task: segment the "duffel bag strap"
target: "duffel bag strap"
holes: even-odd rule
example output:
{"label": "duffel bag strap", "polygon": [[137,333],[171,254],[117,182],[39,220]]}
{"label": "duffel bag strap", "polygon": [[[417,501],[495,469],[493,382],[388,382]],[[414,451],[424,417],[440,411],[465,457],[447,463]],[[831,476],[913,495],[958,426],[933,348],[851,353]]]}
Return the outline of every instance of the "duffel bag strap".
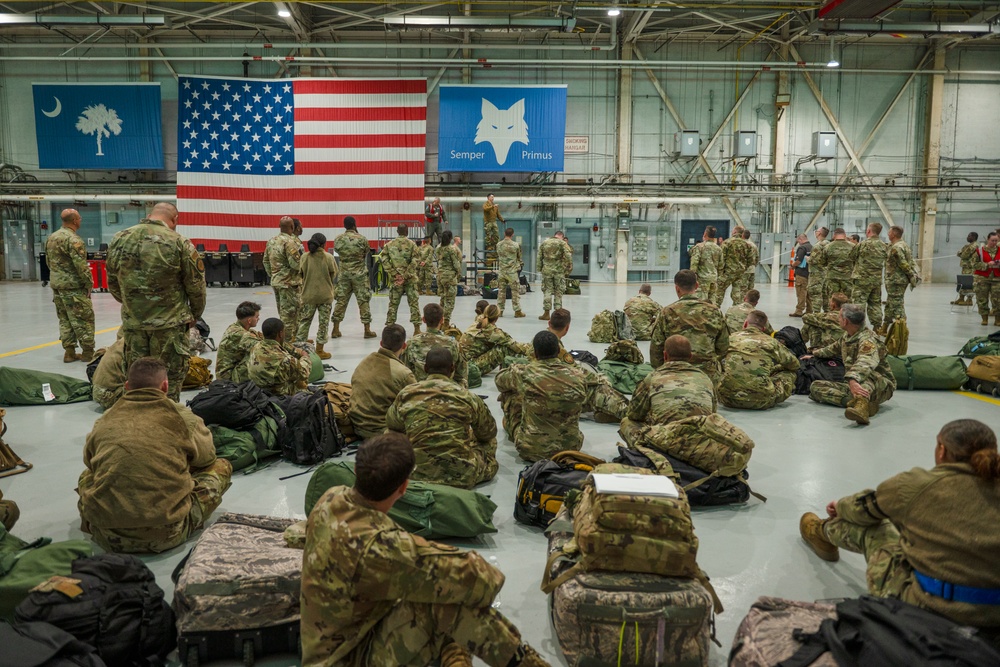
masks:
{"label": "duffel bag strap", "polygon": [[606,462],[602,459],[574,450],[565,450],[556,453],[549,459],[554,462],[566,465],[574,466],[580,464],[591,469],[596,466]]}
{"label": "duffel bag strap", "polygon": [[[554,551],[547,559],[542,582],[540,587],[543,593],[548,594],[552,592],[562,584],[574,577],[582,571],[581,565],[562,551]],[[576,563],[554,579],[551,578],[551,573],[557,562],[563,560]]]}
{"label": "duffel bag strap", "polygon": [[709,480],[718,476],[719,474],[717,469],[709,475],[683,487],[684,491],[687,492],[701,485]]}
{"label": "duffel bag strap", "polygon": [[749,484],[744,471],[738,475],[738,479],[742,482],[747,485],[747,488],[750,494],[763,502],[767,503],[767,498],[761,494],[755,492]]}
{"label": "duffel bag strap", "polygon": [[906,370],[907,374],[907,390],[914,390],[915,380],[915,373],[912,364],[911,358],[907,356],[908,357],[903,357],[904,366]]}
{"label": "duffel bag strap", "polygon": [[[708,577],[699,567],[696,572],[694,578],[702,584],[711,595],[713,602],[713,608],[715,613],[718,614],[723,612],[724,608],[713,586],[712,586]],[[713,640],[717,645],[721,647],[721,645],[713,635]]]}

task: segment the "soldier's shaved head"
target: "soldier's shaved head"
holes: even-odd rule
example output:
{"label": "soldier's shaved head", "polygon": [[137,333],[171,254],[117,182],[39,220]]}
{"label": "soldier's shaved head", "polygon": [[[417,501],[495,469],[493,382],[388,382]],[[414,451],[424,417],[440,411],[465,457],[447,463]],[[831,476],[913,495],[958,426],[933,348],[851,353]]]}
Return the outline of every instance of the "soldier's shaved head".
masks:
{"label": "soldier's shaved head", "polygon": [[404,223],[399,223],[397,226],[397,236],[404,237],[408,236],[409,227]]}
{"label": "soldier's shaved head", "polygon": [[564,232],[560,230],[561,231],[558,231],[553,235],[557,238],[564,238],[565,236]]}
{"label": "soldier's shaved head", "polygon": [[78,211],[75,209],[69,208],[71,209],[66,209],[61,212],[60,216],[63,226],[76,227],[78,228],[81,221],[81,217]]}
{"label": "soldier's shaved head", "polygon": [[698,283],[697,274],[693,271],[689,269],[684,269],[675,274],[674,281],[675,287],[679,293],[686,294],[693,293],[698,288]]}
{"label": "soldier's shaved head", "polygon": [[167,381],[167,367],[160,359],[152,357],[141,357],[130,365],[126,382],[126,389],[131,390],[153,388],[161,388]]}
{"label": "soldier's shaved head", "polygon": [[681,335],[672,335],[665,340],[664,345],[664,361],[690,361],[692,357],[692,350],[690,342],[687,338]]}
{"label": "soldier's shaved head", "polygon": [[645,283],[640,286],[639,290],[639,294],[643,294],[648,296],[651,295],[651,284]]}
{"label": "soldier's shaved head", "polygon": [[294,229],[294,220],[290,217],[282,217],[279,222],[279,228],[280,232],[288,234],[292,233]]}
{"label": "soldier's shaved head", "polygon": [[819,228],[815,231],[815,235],[821,239],[826,239],[829,234],[829,229],[824,226]]}
{"label": "soldier's shaved head", "polygon": [[901,226],[894,225],[889,228],[888,234],[890,238],[899,239],[903,238],[904,230]]}
{"label": "soldier's shaved head", "polygon": [[152,220],[162,221],[172,230],[176,228],[178,216],[178,209],[174,204],[167,202],[161,202],[154,205],[153,209],[147,217]]}
{"label": "soldier's shaved head", "polygon": [[768,321],[767,315],[763,311],[755,310],[749,313],[746,320],[746,325],[755,327],[763,331],[767,327]]}
{"label": "soldier's shaved head", "polygon": [[370,438],[360,445],[357,451],[355,461],[355,478],[354,488],[361,496],[370,501],[378,502],[388,499],[406,483],[415,466],[415,456],[412,444],[405,434],[390,432]]}
{"label": "soldier's shaved head", "polygon": [[555,334],[549,331],[540,331],[534,337],[532,343],[534,352],[536,359],[541,360],[555,358],[559,352],[559,340]]}
{"label": "soldier's shaved head", "polygon": [[406,338],[406,331],[400,324],[393,324],[385,327],[382,332],[381,341],[381,347],[395,353],[399,352],[404,347]]}
{"label": "soldier's shaved head", "polygon": [[277,340],[278,338],[283,332],[285,328],[283,321],[278,318],[268,318],[261,324],[261,332],[265,339],[272,340]]}
{"label": "soldier's shaved head", "polygon": [[439,303],[430,303],[425,305],[423,311],[423,320],[429,328],[438,328],[442,322],[444,313],[443,308]]}
{"label": "soldier's shaved head", "polygon": [[967,241],[968,243],[972,243],[978,241],[979,236],[977,232],[970,232],[967,236]]}
{"label": "soldier's shaved head", "polygon": [[758,304],[760,297],[760,293],[757,289],[752,289],[747,291],[744,301],[750,304],[755,306]]}
{"label": "soldier's shaved head", "polygon": [[838,227],[833,230],[834,239],[846,239],[846,231],[843,227]]}
{"label": "soldier's shaved head", "polygon": [[872,235],[877,236],[881,234],[883,227],[880,223],[875,222],[868,225],[866,231],[871,233]]}
{"label": "soldier's shaved head", "polygon": [[427,355],[425,360],[424,369],[427,374],[437,374],[451,376],[454,371],[454,360],[451,352],[448,348],[439,345],[431,348]]}
{"label": "soldier's shaved head", "polygon": [[745,228],[741,226],[736,226],[733,230],[731,236],[735,238],[742,238]]}

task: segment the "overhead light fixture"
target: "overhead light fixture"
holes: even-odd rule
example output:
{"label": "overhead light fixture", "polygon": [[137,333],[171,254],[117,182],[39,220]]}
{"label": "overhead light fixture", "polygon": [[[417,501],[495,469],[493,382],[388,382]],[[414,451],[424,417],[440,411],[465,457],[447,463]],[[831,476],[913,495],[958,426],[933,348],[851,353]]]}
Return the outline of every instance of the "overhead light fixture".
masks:
{"label": "overhead light fixture", "polygon": [[621,14],[621,10],[617,7],[611,7],[613,8],[609,8],[607,13],[609,17],[616,17],[620,15]]}
{"label": "overhead light fixture", "polygon": [[0,25],[6,25],[31,24],[45,27],[56,26],[85,26],[98,25],[112,27],[163,27],[171,25],[165,16],[144,14],[111,16],[98,14],[92,15],[56,15],[34,14],[0,14]]}
{"label": "overhead light fixture", "polygon": [[278,16],[284,18],[289,18],[291,17],[291,13],[289,10],[285,9],[280,9],[278,12]]}
{"label": "overhead light fixture", "polygon": [[826,67],[832,68],[836,68],[840,66],[840,63],[837,59],[835,53],[835,39],[832,35],[830,38],[830,57]]}
{"label": "overhead light fixture", "polygon": [[405,29],[465,30],[474,29],[501,31],[520,30],[558,30],[564,32],[572,32],[576,25],[576,19],[572,17],[516,17],[510,16],[502,17],[400,15],[383,17],[382,21],[386,25],[395,26]]}

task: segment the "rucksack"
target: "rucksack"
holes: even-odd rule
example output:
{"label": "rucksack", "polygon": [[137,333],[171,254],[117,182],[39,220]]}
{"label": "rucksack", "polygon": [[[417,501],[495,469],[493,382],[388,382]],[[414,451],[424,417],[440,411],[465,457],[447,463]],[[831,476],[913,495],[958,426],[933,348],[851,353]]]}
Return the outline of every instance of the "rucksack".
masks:
{"label": "rucksack", "polygon": [[230,461],[234,472],[246,469],[246,474],[262,469],[265,459],[282,455],[282,450],[279,441],[282,429],[278,422],[270,417],[264,417],[248,430],[236,430],[216,425],[210,426],[217,457]]}
{"label": "rucksack", "polygon": [[616,340],[634,340],[634,335],[630,321],[624,311],[616,310],[613,314],[613,320],[615,327],[615,332]]}
{"label": "rucksack", "polygon": [[738,476],[745,471],[755,443],[747,434],[716,413],[710,415],[689,417],[666,424],[647,427],[643,432],[639,443],[681,460],[716,477],[727,477]]}
{"label": "rucksack", "polygon": [[[685,489],[691,507],[702,506],[716,506],[743,503],[749,499],[751,491],[746,481],[746,470],[742,476],[722,477],[711,477],[709,473],[668,455],[643,448],[629,449],[619,445],[619,455],[611,462],[652,470],[658,474],[667,474],[675,479],[676,483]],[[653,459],[657,454],[665,460],[658,466]],[[671,470],[672,474],[665,472],[667,465]]]}
{"label": "rucksack", "polygon": [[895,319],[889,326],[886,337],[885,344],[886,351],[888,355],[904,356],[907,354],[909,333],[905,318]]}
{"label": "rucksack", "polygon": [[613,387],[618,391],[624,394],[633,394],[641,381],[654,370],[650,364],[634,364],[622,361],[612,361],[604,358],[597,366],[598,372],[605,376]]}
{"label": "rucksack", "polygon": [[800,368],[797,374],[795,390],[795,394],[808,395],[813,381],[820,380],[838,382],[844,382],[846,370],[843,363],[840,359],[821,359],[814,357],[800,360]]}
{"label": "rucksack", "polygon": [[272,398],[285,414],[286,425],[281,437],[282,452],[285,459],[301,465],[312,465],[343,452],[345,440],[329,407],[329,400],[324,388],[315,388],[310,391],[298,392],[289,396]]}
{"label": "rucksack", "polygon": [[216,351],[217,347],[214,341],[210,336],[210,327],[202,318],[198,318],[194,327],[190,328],[188,334],[190,350],[196,354],[208,351]]}
{"label": "rucksack", "polygon": [[604,462],[576,451],[571,450],[557,453],[549,460],[540,460],[526,467],[519,473],[514,508],[514,517],[517,522],[544,528],[549,525],[563,504],[567,492],[573,489],[579,489],[596,464]]}
{"label": "rucksack", "polygon": [[[995,383],[1000,382],[1000,356],[988,355],[981,355],[974,358],[969,364],[967,370],[968,377],[978,380]],[[2,417],[2,411],[0,411],[0,417]]]}
{"label": "rucksack", "polygon": [[596,343],[610,343],[614,342],[617,331],[613,313],[609,310],[602,310],[593,317],[591,327],[587,334],[589,341]]}
{"label": "rucksack", "polygon": [[635,364],[643,364],[645,360],[641,351],[634,340],[628,339],[624,339],[615,342],[608,348],[604,356],[604,360],[614,361]]}
{"label": "rucksack", "polygon": [[190,390],[207,386],[213,381],[213,375],[210,370],[211,360],[203,357],[192,356],[189,361],[189,368],[182,386],[182,390]]}
{"label": "rucksack", "polygon": [[206,390],[188,401],[187,406],[208,425],[217,425],[238,430],[245,430],[251,428],[263,417],[282,418],[281,414],[270,401],[271,395],[249,380],[239,384],[223,380],[215,380]]}
{"label": "rucksack", "polygon": [[326,392],[329,403],[329,407],[335,418],[339,429],[348,441],[356,437],[349,416],[350,401],[353,389],[349,383],[333,382],[327,382],[321,386]]}
{"label": "rucksack", "polygon": [[7,426],[4,422],[5,410],[0,409],[0,478],[14,475],[26,472],[32,469],[33,465],[26,462],[18,456],[4,440],[3,437],[7,431]]}
{"label": "rucksack", "polygon": [[798,358],[808,353],[802,337],[801,332],[797,327],[787,326],[774,333],[773,337],[780,342],[794,354]]}
{"label": "rucksack", "polygon": [[986,336],[974,337],[967,341],[958,354],[963,357],[970,359],[983,354],[1000,355],[1000,330]]}
{"label": "rucksack", "polygon": [[54,577],[34,589],[15,609],[15,618],[20,622],[41,621],[54,625],[97,649],[98,654],[107,664],[117,666],[160,664],[176,646],[176,632],[173,613],[149,568],[134,555],[107,553],[73,561],[71,577]]}
{"label": "rucksack", "polygon": [[467,363],[467,372],[468,370],[467,378],[468,388],[472,389],[482,387],[482,373],[478,365],[474,362],[471,361]]}
{"label": "rucksack", "polygon": [[817,633],[809,634],[798,631],[794,636],[804,644],[793,656],[781,663],[783,667],[807,667],[828,649],[838,664],[862,667],[906,666],[935,667],[995,667],[1000,664],[1000,653],[959,625],[945,617],[894,598],[880,598],[867,595],[837,603],[837,618],[824,620]]}
{"label": "rucksack", "polygon": [[104,356],[108,348],[99,348],[94,353],[92,360],[88,364],[86,370],[87,380],[93,385],[93,377],[97,370],[99,363]]}
{"label": "rucksack", "polygon": [[590,365],[596,367],[599,362],[598,358],[591,352],[584,350],[572,350],[568,353],[577,361],[581,361]]}
{"label": "rucksack", "polygon": [[105,662],[98,657],[94,647],[80,641],[68,633],[50,624],[39,622],[11,624],[0,620],[0,645],[4,646],[0,654],[0,667],[107,667]]}

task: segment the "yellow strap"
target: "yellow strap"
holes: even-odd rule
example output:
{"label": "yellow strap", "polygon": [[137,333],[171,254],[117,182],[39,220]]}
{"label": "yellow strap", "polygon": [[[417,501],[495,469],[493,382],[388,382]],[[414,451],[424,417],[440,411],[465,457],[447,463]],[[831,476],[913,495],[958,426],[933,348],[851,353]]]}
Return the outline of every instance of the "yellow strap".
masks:
{"label": "yellow strap", "polygon": [[620,630],[619,644],[618,651],[617,663],[617,667],[621,667],[623,650],[624,633],[627,621],[623,620]]}

